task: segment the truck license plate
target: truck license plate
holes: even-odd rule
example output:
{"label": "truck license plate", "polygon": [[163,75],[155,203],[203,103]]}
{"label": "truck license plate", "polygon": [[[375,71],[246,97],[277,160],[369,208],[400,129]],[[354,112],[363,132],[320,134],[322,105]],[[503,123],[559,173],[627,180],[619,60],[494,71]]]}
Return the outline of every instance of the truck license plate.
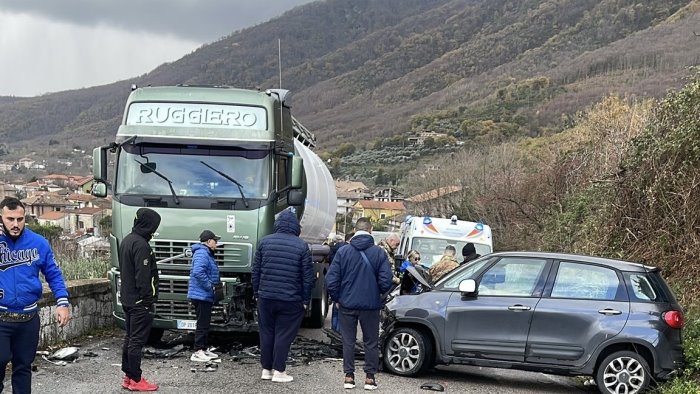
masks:
{"label": "truck license plate", "polygon": [[191,330],[195,330],[196,328],[196,321],[194,320],[177,320],[177,328],[180,329]]}

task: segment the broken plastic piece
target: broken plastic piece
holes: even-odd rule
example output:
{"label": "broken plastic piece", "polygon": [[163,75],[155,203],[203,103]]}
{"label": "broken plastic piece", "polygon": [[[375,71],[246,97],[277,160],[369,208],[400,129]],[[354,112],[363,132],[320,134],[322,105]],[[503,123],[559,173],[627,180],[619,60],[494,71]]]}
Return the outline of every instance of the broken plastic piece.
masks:
{"label": "broken plastic piece", "polygon": [[425,390],[440,391],[440,392],[444,391],[444,386],[438,383],[428,382],[430,383],[425,383],[420,386],[420,388]]}

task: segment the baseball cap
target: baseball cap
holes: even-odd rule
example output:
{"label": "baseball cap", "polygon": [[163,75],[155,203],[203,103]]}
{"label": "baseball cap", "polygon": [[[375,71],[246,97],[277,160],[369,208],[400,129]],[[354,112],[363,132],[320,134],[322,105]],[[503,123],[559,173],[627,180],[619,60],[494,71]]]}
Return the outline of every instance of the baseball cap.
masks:
{"label": "baseball cap", "polygon": [[204,230],[200,235],[200,242],[205,242],[211,239],[217,240],[217,241],[221,239],[222,238],[216,235],[211,231],[209,230]]}

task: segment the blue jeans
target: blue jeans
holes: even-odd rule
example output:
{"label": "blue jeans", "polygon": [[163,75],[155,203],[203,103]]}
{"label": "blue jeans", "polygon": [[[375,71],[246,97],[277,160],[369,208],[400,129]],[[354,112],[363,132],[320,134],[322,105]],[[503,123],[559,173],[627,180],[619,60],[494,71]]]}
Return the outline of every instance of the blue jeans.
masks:
{"label": "blue jeans", "polygon": [[33,318],[26,322],[0,322],[0,392],[4,391],[3,381],[5,377],[5,368],[9,361],[12,361],[12,383],[13,393],[18,394],[27,394],[31,393],[31,365],[35,357],[39,339],[40,318],[36,313]]}

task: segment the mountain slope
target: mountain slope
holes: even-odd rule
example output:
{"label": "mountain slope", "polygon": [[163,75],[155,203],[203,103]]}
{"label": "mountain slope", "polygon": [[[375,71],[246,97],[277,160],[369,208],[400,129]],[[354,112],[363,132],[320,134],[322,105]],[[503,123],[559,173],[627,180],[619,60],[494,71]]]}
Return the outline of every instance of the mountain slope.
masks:
{"label": "mountain slope", "polygon": [[557,128],[564,118],[612,92],[661,97],[667,89],[680,86],[687,66],[697,64],[700,40],[691,33],[700,20],[699,0],[675,0],[642,3],[630,0],[442,0],[369,0],[353,1],[329,0],[300,6],[271,21],[235,33],[139,77],[99,87],[62,92],[31,98],[0,98],[0,138],[14,145],[44,146],[52,139],[62,139],[88,147],[111,141],[119,123],[130,85],[214,84],[253,88],[276,87],[279,83],[277,49],[278,37],[282,41],[283,87],[293,90],[296,117],[317,134],[321,148],[331,149],[340,142],[366,140],[419,130],[460,132],[460,138],[468,140],[488,132],[471,127],[486,119],[495,121],[502,135],[523,134],[537,135]]}

